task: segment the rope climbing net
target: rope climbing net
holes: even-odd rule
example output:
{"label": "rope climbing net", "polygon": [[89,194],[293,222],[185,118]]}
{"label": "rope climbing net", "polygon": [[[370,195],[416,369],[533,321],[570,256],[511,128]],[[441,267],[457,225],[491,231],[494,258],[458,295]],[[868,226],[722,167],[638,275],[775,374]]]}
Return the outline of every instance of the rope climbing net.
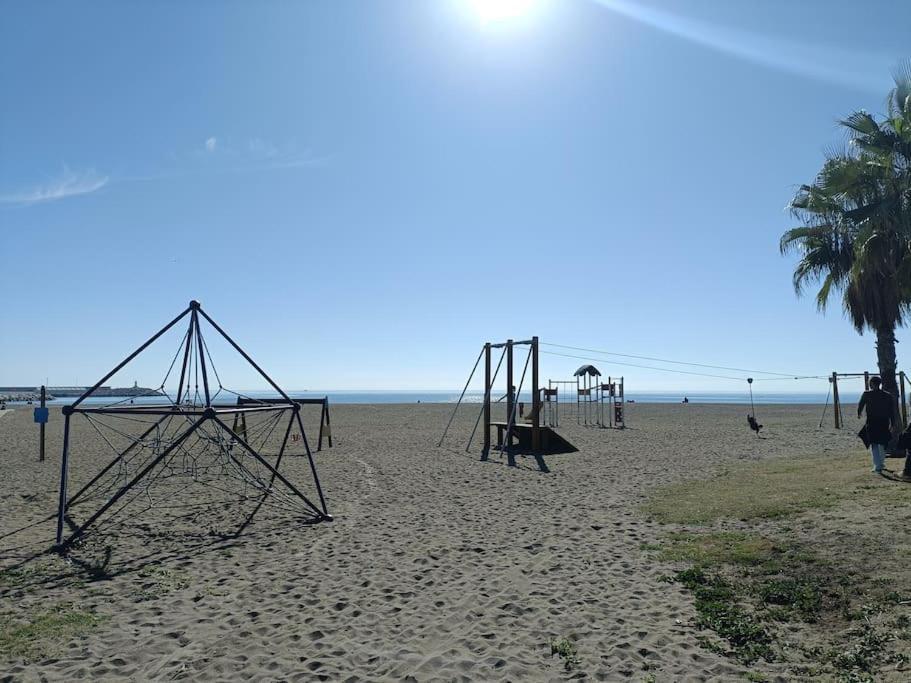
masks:
{"label": "rope climbing net", "polygon": [[[232,507],[248,503],[256,510],[266,507],[313,521],[330,519],[300,414],[300,405],[288,397],[254,361],[193,301],[189,307],[63,411],[65,418],[57,535],[57,546],[69,545],[92,528],[95,532],[143,517],[161,523],[187,517],[211,527],[232,519]],[[105,382],[185,318],[190,320],[159,386],[114,402],[85,401]],[[201,328],[203,319],[283,398],[258,401],[224,386]],[[318,504],[279,471],[285,455],[306,455]],[[108,463],[72,496],[67,495],[70,459],[94,462],[114,456]],[[95,502],[95,511],[75,522],[74,508]],[[238,415],[244,418],[244,430],[237,432]],[[64,540],[64,526],[69,525],[70,536]],[[179,375],[176,390],[168,388]]]}

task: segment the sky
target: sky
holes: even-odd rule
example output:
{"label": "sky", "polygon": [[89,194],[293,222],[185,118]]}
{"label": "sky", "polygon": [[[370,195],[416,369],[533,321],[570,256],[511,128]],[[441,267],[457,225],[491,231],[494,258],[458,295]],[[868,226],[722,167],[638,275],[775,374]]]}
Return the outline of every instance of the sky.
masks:
{"label": "sky", "polygon": [[[0,270],[4,286],[0,311],[0,385],[90,385],[195,299],[283,386],[292,389],[450,389],[462,386],[483,342],[539,336],[544,343],[751,370],[722,371],[542,346],[541,379],[567,377],[591,356],[604,374],[625,375],[628,390],[746,390],[742,378],[754,370],[807,375],[875,368],[874,337],[855,333],[837,303],[822,317],[811,296],[798,300],[790,283],[795,257],[779,255],[778,237],[795,224],[786,207],[799,184],[812,180],[828,149],[845,142],[836,120],[858,108],[882,113],[894,66],[907,55],[911,4],[873,1],[862,6],[835,0],[713,0],[375,0],[306,2],[7,2],[0,6]],[[263,381],[236,359],[226,358],[219,370],[235,388],[262,389]],[[123,380],[151,384],[169,350],[125,370]],[[775,381],[776,391],[819,391],[820,381]],[[735,377],[686,375],[633,364]]]}

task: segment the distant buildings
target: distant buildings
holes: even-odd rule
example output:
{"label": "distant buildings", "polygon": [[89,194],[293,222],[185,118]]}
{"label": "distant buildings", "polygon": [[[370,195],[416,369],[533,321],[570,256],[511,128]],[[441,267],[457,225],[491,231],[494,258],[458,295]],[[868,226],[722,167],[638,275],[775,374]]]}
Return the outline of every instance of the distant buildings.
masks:
{"label": "distant buildings", "polygon": [[[150,388],[140,387],[136,381],[132,387],[117,387],[103,386],[96,389],[91,395],[95,397],[119,397],[142,396],[153,396],[164,395],[160,391]],[[13,386],[9,387],[0,386],[0,399],[8,401],[33,401],[40,399],[40,386],[18,387]],[[48,386],[47,391],[47,400],[56,398],[79,397],[91,388],[83,386]]]}

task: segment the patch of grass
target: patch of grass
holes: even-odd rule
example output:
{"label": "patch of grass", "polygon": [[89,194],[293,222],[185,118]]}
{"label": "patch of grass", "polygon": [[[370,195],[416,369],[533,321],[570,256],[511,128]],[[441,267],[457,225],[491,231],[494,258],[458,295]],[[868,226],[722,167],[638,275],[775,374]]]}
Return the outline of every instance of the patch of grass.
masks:
{"label": "patch of grass", "polygon": [[742,663],[749,664],[761,659],[773,661],[775,657],[771,646],[772,638],[759,619],[742,608],[738,601],[738,593],[732,585],[717,575],[706,574],[700,567],[679,571],[676,576],[676,580],[694,593],[697,616],[696,627],[709,629],[715,632],[729,644],[733,656]]}
{"label": "patch of grass", "polygon": [[550,646],[552,658],[555,654],[563,660],[565,671],[571,671],[578,667],[581,662],[578,656],[577,648],[572,640],[564,637],[551,642]]}
{"label": "patch of grass", "polygon": [[765,605],[774,605],[788,610],[778,612],[779,620],[786,620],[788,615],[787,611],[797,611],[805,619],[813,620],[822,607],[825,592],[827,587],[825,577],[820,578],[803,576],[784,576],[767,579],[759,584],[756,591],[761,602]]}
{"label": "patch of grass", "polygon": [[698,566],[709,567],[721,564],[734,564],[748,566],[766,565],[782,555],[783,551],[771,540],[758,534],[741,532],[714,532],[698,534],[686,532],[677,532],[669,535],[665,544],[660,546],[659,557],[667,561],[686,561]]}
{"label": "patch of grass", "polygon": [[104,618],[89,612],[80,610],[68,605],[59,605],[52,610],[34,615],[27,622],[7,617],[0,619],[0,655],[3,659],[12,660],[36,661],[51,656],[68,640],[84,634],[97,626]]}
{"label": "patch of grass", "polygon": [[[666,534],[657,549],[652,545],[640,546],[659,560],[684,564],[688,568],[658,580],[677,582],[693,593],[700,646],[748,665],[762,661],[780,661],[792,675],[851,683],[866,683],[905,669],[911,661],[911,615],[904,614],[909,598],[907,561],[911,544],[904,526],[864,523],[872,510],[875,519],[891,519],[902,514],[911,498],[911,489],[869,474],[865,458],[843,456],[767,461],[745,465],[705,481],[694,481],[656,489],[644,509],[654,520],[688,526]],[[764,520],[762,533],[729,530],[731,520]],[[795,522],[788,518],[808,511],[835,508],[834,514],[808,515]],[[842,530],[843,522],[863,528],[860,534]],[[765,680],[759,671],[745,675],[751,680]],[[714,529],[704,526],[721,521]]]}
{"label": "patch of grass", "polygon": [[813,620],[825,602],[842,604],[843,591],[839,590],[840,575],[813,555],[790,544],[783,544],[757,533],[721,531],[696,533],[676,532],[668,535],[659,556],[663,560],[686,562],[702,571],[711,571],[732,577],[732,589],[741,594],[741,600],[751,595],[758,599],[758,607],[763,610],[763,617],[775,621],[789,621],[796,611],[804,620]]}
{"label": "patch of grass", "polygon": [[644,507],[646,514],[661,522],[684,524],[706,524],[722,518],[746,520],[765,518],[781,518],[817,508],[828,508],[845,499],[873,499],[885,501],[909,500],[908,487],[898,487],[885,480],[871,482],[867,460],[857,456],[766,460],[749,464],[706,481],[691,481],[658,488]]}
{"label": "patch of grass", "polygon": [[58,575],[66,571],[66,566],[58,556],[46,555],[21,566],[0,571],[0,589],[7,590],[14,590],[24,588],[48,578]]}
{"label": "patch of grass", "polygon": [[872,627],[868,627],[852,632],[853,644],[845,650],[833,649],[827,653],[827,658],[831,661],[838,680],[851,683],[858,682],[866,683],[876,680],[875,675],[880,669],[888,665],[907,664],[907,656],[890,650],[888,644],[895,639],[895,635],[889,631]]}

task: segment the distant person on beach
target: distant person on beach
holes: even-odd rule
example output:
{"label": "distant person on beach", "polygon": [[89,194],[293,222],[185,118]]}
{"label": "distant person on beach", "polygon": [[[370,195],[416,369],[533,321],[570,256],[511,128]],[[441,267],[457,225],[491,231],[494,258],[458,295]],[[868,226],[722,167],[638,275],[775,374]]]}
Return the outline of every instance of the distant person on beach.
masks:
{"label": "distant person on beach", "polygon": [[689,401],[688,397],[684,397],[682,403],[687,404],[689,403]]}
{"label": "distant person on beach", "polygon": [[881,474],[885,463],[885,448],[891,439],[894,416],[894,397],[881,389],[882,383],[880,377],[872,377],[869,382],[870,389],[864,392],[859,402],[857,411],[858,419],[866,410],[866,422],[859,435],[865,443],[870,445],[873,463],[873,472]]}

